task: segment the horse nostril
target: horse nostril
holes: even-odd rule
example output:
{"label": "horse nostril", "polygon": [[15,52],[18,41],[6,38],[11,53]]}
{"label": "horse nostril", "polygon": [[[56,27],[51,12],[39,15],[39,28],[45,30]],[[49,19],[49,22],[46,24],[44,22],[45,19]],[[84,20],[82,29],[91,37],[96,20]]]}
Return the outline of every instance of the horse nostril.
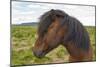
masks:
{"label": "horse nostril", "polygon": [[33,53],[36,57],[41,58],[43,55],[44,54],[40,51],[33,51]]}

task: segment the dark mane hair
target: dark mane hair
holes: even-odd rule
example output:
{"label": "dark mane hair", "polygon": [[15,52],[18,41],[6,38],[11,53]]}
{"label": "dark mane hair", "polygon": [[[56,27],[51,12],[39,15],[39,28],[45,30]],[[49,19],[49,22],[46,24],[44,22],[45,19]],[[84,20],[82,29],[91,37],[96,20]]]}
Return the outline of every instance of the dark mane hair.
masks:
{"label": "dark mane hair", "polygon": [[[68,27],[69,31],[68,35],[65,35],[64,38],[65,43],[67,41],[71,41],[71,40],[75,42],[76,43],[75,46],[79,48],[81,48],[81,47],[86,50],[90,49],[89,48],[90,41],[89,36],[87,31],[82,24],[83,23],[79,23],[81,22],[77,19],[71,16],[67,16],[65,22],[62,23],[66,23],[64,25]],[[68,22],[67,23],[67,21],[68,21]],[[69,36],[69,37],[68,38],[68,36]]]}
{"label": "dark mane hair", "polygon": [[[39,26],[38,29],[38,33],[40,37],[43,37],[47,31],[49,26],[51,25],[55,18],[55,16],[59,17],[63,17],[63,21],[61,23],[62,26],[64,26],[68,27],[68,32],[69,30],[68,35],[65,35],[64,38],[64,42],[72,40],[77,44],[75,46],[79,47],[83,47],[83,49],[88,50],[90,42],[89,41],[89,37],[87,32],[83,25],[80,23],[80,21],[75,18],[71,16],[70,16],[63,11],[59,10],[55,10],[53,9],[43,14],[40,18]],[[69,34],[69,38],[68,36]]]}

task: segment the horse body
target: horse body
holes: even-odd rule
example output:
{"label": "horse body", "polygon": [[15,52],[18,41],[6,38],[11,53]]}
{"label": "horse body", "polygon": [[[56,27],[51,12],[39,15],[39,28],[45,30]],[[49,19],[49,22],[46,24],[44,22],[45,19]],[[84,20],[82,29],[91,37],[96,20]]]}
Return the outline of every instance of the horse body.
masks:
{"label": "horse body", "polygon": [[34,55],[40,58],[44,56],[49,52],[55,48],[56,48],[61,44],[67,49],[70,55],[69,60],[71,62],[86,61],[91,61],[92,59],[93,54],[92,53],[92,48],[91,48],[89,36],[86,30],[80,22],[81,21],[79,21],[75,18],[70,16],[64,12],[60,10],[54,10],[52,9],[41,16],[39,25],[38,30],[38,37],[35,43],[33,50]]}

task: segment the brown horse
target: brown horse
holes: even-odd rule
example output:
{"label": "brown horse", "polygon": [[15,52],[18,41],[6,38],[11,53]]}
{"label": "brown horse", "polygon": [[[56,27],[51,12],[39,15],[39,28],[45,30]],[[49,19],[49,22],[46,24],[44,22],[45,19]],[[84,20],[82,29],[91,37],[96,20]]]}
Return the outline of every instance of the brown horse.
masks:
{"label": "brown horse", "polygon": [[53,9],[43,14],[40,18],[40,20],[38,30],[38,37],[33,48],[33,52],[36,57],[41,58],[43,57],[49,52],[55,48],[56,48],[60,45],[63,45],[68,51],[70,55],[69,60],[69,62],[74,62],[87,61],[91,61],[92,59],[93,54],[92,53],[92,49],[90,43],[90,41],[88,33],[81,23],[80,22],[80,21],[75,18],[71,16],[70,16],[64,12],[60,10],[55,10]]}

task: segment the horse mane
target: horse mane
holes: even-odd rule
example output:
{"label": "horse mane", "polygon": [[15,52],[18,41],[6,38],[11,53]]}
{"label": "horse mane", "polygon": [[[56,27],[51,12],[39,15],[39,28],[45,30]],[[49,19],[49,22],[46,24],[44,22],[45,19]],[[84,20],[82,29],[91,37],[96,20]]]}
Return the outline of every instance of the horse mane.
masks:
{"label": "horse mane", "polygon": [[47,31],[49,26],[51,25],[55,18],[55,16],[59,17],[63,17],[63,21],[61,21],[61,26],[66,26],[68,29],[68,33],[67,31],[68,35],[65,35],[64,38],[64,42],[71,41],[71,40],[76,44],[74,45],[80,48],[81,46],[83,49],[88,50],[89,49],[90,39],[89,41],[89,36],[86,30],[82,24],[81,24],[79,20],[71,16],[70,16],[64,12],[65,11],[51,9],[51,10],[43,14],[40,18],[38,30],[38,33],[40,37],[43,37]]}
{"label": "horse mane", "polygon": [[[64,22],[65,24],[64,25],[68,27],[69,31],[68,35],[65,35],[64,38],[64,42],[73,41],[75,44],[74,45],[79,48],[83,48],[83,50],[88,50],[89,49],[90,41],[89,36],[87,31],[79,20],[71,16],[67,16],[65,21]],[[68,22],[67,23],[67,21],[68,21]]]}

